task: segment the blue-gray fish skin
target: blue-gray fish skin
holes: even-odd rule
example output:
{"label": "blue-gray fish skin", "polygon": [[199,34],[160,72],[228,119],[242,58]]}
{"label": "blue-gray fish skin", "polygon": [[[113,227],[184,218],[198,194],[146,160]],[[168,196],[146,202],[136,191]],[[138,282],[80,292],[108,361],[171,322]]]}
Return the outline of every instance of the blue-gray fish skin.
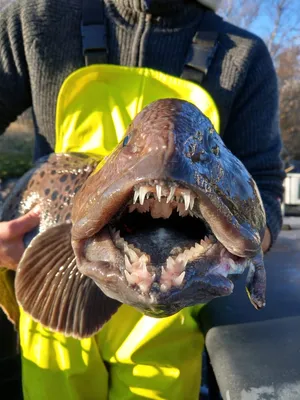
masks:
{"label": "blue-gray fish skin", "polygon": [[[37,203],[41,203],[44,210],[40,232],[29,245],[16,271],[16,296],[22,307],[36,319],[52,329],[77,337],[86,337],[96,332],[118,308],[121,303],[132,305],[147,315],[158,317],[172,315],[185,307],[207,302],[216,297],[228,295],[233,291],[233,285],[228,275],[241,273],[249,266],[249,272],[246,286],[251,301],[257,309],[265,305],[265,274],[261,244],[266,224],[263,206],[255,183],[241,162],[228,150],[208,119],[193,105],[182,100],[164,99],[152,103],[139,114],[128,128],[125,139],[105,161],[101,168],[96,168],[95,160],[74,155],[53,155],[24,178],[5,206],[5,219],[11,219],[27,211]],[[76,179],[66,164],[65,159],[78,161]],[[16,198],[21,200],[21,207],[15,213]]]}

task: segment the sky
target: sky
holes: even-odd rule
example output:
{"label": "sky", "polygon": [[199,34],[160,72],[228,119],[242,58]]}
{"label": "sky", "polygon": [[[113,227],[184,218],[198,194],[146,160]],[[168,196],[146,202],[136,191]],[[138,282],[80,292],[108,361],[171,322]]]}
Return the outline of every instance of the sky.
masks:
{"label": "sky", "polygon": [[[262,5],[258,16],[253,23],[249,26],[249,30],[258,35],[264,39],[269,37],[274,27],[276,16],[276,4],[281,0],[262,0]],[[280,30],[287,32],[286,38],[287,42],[291,38],[296,36],[298,38],[297,41],[300,45],[300,5],[299,0],[287,0],[287,6],[288,8],[283,15],[281,21],[281,26]],[[295,33],[295,27],[299,31]],[[232,0],[235,1],[238,3],[238,0]],[[277,36],[281,38],[281,35]]]}

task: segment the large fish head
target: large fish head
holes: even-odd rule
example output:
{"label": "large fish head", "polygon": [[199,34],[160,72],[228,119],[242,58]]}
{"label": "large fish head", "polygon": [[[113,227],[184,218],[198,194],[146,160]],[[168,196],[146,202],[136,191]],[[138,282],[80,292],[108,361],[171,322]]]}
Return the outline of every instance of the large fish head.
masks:
{"label": "large fish head", "polygon": [[173,314],[184,307],[209,301],[213,298],[231,294],[234,285],[227,275],[242,273],[249,266],[248,288],[251,301],[258,309],[264,305],[265,278],[262,258],[261,243],[265,227],[265,215],[259,193],[255,183],[243,165],[226,147],[209,120],[198,108],[188,102],[174,99],[164,99],[152,103],[139,114],[128,128],[125,139],[105,162],[100,169],[87,179],[75,198],[72,215],[72,243],[80,272],[92,278],[107,296],[136,307],[148,315],[161,317]]}

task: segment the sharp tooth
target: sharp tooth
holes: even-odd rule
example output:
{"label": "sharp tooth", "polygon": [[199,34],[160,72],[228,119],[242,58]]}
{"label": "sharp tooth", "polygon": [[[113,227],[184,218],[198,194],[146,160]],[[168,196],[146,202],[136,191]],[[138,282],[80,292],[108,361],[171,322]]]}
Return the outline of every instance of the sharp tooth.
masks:
{"label": "sharp tooth", "polygon": [[156,189],[157,197],[159,202],[161,201],[161,197],[162,187],[160,185],[156,185]]}
{"label": "sharp tooth", "polygon": [[140,262],[140,266],[141,274],[142,272],[143,276],[147,277],[151,275],[150,274],[147,269],[146,264],[145,262],[141,261]]}
{"label": "sharp tooth", "polygon": [[149,257],[145,254],[143,254],[139,259],[139,261],[145,263],[145,264],[149,261]]}
{"label": "sharp tooth", "polygon": [[124,272],[124,273],[127,280],[130,284],[135,284],[136,282],[136,278],[132,276],[131,275],[126,269]]}
{"label": "sharp tooth", "polygon": [[172,257],[168,257],[166,266],[165,267],[166,272],[167,270],[171,271],[169,270],[173,271],[175,263],[175,261]]}
{"label": "sharp tooth", "polygon": [[132,272],[132,266],[127,255],[125,255],[125,266],[127,271]]}
{"label": "sharp tooth", "polygon": [[186,250],[182,253],[188,258],[190,258],[193,254],[193,250],[192,249],[194,248],[189,249],[191,250]]}
{"label": "sharp tooth", "polygon": [[201,239],[200,243],[205,249],[207,247],[207,243],[205,242],[206,241]]}
{"label": "sharp tooth", "polygon": [[132,271],[130,271],[131,273],[135,272],[136,274],[140,269],[140,262],[138,261],[133,263],[132,262],[131,267]]}
{"label": "sharp tooth", "polygon": [[140,189],[135,189],[133,203],[134,205],[136,203],[139,197],[140,193]]}
{"label": "sharp tooth", "polygon": [[126,241],[124,244],[124,250],[125,252],[130,258],[131,263],[133,263],[139,260],[139,257],[135,250],[133,245],[129,245]]}
{"label": "sharp tooth", "polygon": [[198,252],[198,253],[202,253],[204,250],[203,246],[198,243],[195,243],[195,247]]}
{"label": "sharp tooth", "polygon": [[190,192],[186,193],[184,193],[183,195],[185,207],[186,212],[189,208],[190,202]]}
{"label": "sharp tooth", "polygon": [[169,203],[172,199],[175,193],[175,191],[176,187],[172,186],[170,190],[170,192],[167,198],[166,203]]}
{"label": "sharp tooth", "polygon": [[126,250],[130,258],[131,263],[132,262],[135,262],[139,260],[139,258],[135,251],[131,249],[128,246]]}
{"label": "sharp tooth", "polygon": [[178,255],[175,261],[174,271],[175,270],[178,274],[178,272],[182,272],[184,270],[187,263],[187,259],[186,255],[182,254],[181,254],[179,255]]}
{"label": "sharp tooth", "polygon": [[140,204],[142,205],[144,204],[144,200],[146,195],[148,191],[148,188],[144,186],[141,186],[139,190]]}
{"label": "sharp tooth", "polygon": [[145,281],[141,281],[143,282],[138,283],[138,285],[142,293],[146,293],[148,292],[151,285],[151,282],[149,285],[149,282]]}
{"label": "sharp tooth", "polygon": [[180,286],[182,283],[185,275],[185,271],[183,271],[177,278],[173,278],[173,282],[176,286]]}
{"label": "sharp tooth", "polygon": [[175,262],[179,262],[186,261],[186,259],[184,255],[183,254],[179,254],[176,259]]}
{"label": "sharp tooth", "polygon": [[191,194],[190,201],[190,207],[189,205],[190,209],[191,211],[193,209],[195,197],[192,195]]}

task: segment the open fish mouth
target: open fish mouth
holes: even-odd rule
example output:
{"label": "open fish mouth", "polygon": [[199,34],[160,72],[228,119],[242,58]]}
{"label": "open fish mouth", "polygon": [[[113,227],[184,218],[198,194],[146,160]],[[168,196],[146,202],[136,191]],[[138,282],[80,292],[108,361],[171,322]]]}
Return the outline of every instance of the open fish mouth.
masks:
{"label": "open fish mouth", "polygon": [[[198,276],[211,274],[220,275],[225,278],[230,274],[242,273],[244,269],[241,265],[245,260],[230,253],[214,236],[208,224],[199,211],[196,203],[200,201],[194,192],[173,182],[169,184],[160,180],[134,186],[134,196],[127,204],[125,208],[110,225],[111,236],[114,243],[124,256],[125,263],[123,273],[129,284],[144,294],[151,293],[152,286],[164,293],[174,288],[180,289],[185,284],[188,277],[192,278],[189,269],[193,269],[193,274]],[[203,268],[203,262],[204,258],[209,259],[208,265]],[[202,263],[198,272],[197,270],[197,262],[200,258]],[[232,285],[229,280],[228,295]]]}
{"label": "open fish mouth", "polygon": [[[234,274],[241,274],[249,264],[248,259],[232,254],[215,236],[209,225],[209,221],[205,220],[200,210],[200,194],[180,183],[173,181],[158,179],[152,179],[134,184],[130,200],[126,201],[109,222],[106,227],[115,248],[119,253],[124,262],[115,264],[115,271],[131,293],[130,298],[136,296],[135,305],[148,315],[163,316],[169,315],[186,306],[194,304],[204,303],[214,298],[231,294],[233,289],[233,283],[227,276]],[[93,239],[87,239],[84,248],[84,258],[89,260],[92,247]],[[115,295],[109,292],[110,297],[119,298],[120,292]],[[97,273],[92,277],[97,284]],[[102,281],[99,286],[103,289]],[[201,193],[202,198],[206,193]]]}

